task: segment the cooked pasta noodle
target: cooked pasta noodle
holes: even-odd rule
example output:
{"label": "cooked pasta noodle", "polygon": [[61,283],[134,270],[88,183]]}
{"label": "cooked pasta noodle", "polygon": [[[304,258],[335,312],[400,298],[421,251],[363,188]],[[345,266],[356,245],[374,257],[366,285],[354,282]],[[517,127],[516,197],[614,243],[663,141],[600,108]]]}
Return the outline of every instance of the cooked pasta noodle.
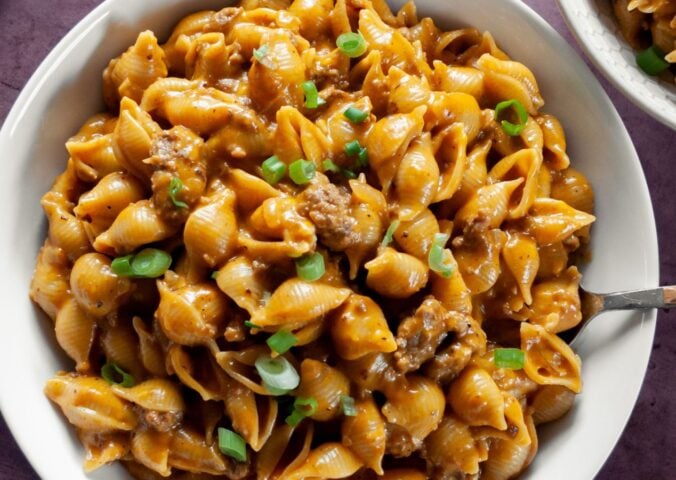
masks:
{"label": "cooked pasta noodle", "polygon": [[[245,0],[235,7],[196,13],[181,20],[165,43],[147,30],[104,71],[103,86],[109,113],[93,116],[66,145],[70,161],[42,201],[50,229],[37,260],[30,296],[53,321],[57,343],[73,361],[72,372],[58,372],[44,390],[75,428],[85,450],[87,472],[119,459],[135,478],[326,479],[512,478],[529,466],[538,448],[535,426],[563,416],[581,388],[580,359],[557,334],[575,326],[581,319],[576,252],[587,247],[595,197],[583,174],[570,168],[563,128],[553,115],[541,112],[544,102],[532,71],[500,50],[491,35],[471,28],[442,32],[430,18],[420,20],[411,1],[396,15],[383,0]],[[655,16],[665,2],[629,2]]]}

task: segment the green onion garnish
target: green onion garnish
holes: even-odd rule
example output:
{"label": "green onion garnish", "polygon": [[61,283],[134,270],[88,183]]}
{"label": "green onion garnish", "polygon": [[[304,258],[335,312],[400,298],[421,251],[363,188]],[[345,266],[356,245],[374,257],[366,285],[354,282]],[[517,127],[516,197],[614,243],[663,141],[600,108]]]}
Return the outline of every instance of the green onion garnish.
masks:
{"label": "green onion garnish", "polygon": [[340,35],[337,39],[336,44],[341,52],[351,58],[356,58],[362,56],[367,50],[367,44],[365,39],[361,33],[350,32]]}
{"label": "green onion garnish", "polygon": [[135,255],[131,255],[115,258],[111,264],[111,268],[116,275],[129,277],[142,278],[156,278],[164,274],[170,266],[173,258],[167,253],[161,250],[153,248],[146,248]]}
{"label": "green onion garnish", "polygon": [[247,459],[246,442],[240,435],[226,428],[218,427],[218,442],[219,450],[225,455],[235,459],[240,462],[245,462]]}
{"label": "green onion garnish", "polygon": [[336,173],[340,173],[341,171],[341,167],[336,164],[331,160],[327,159],[328,160],[324,160],[323,165],[325,171],[328,171]]}
{"label": "green onion garnish", "polygon": [[311,397],[297,397],[293,403],[294,408],[291,414],[286,418],[286,422],[289,426],[294,427],[298,425],[304,418],[310,417],[315,414],[318,408],[318,404],[317,400]]}
{"label": "green onion garnish", "polygon": [[393,242],[393,236],[400,224],[400,220],[394,220],[389,226],[381,243],[381,247],[386,247]]}
{"label": "green onion garnish", "polygon": [[361,148],[358,154],[358,161],[357,163],[360,168],[364,168],[364,167],[368,166],[368,153],[367,149],[364,147],[362,148]]}
{"label": "green onion garnish", "polygon": [[643,71],[649,75],[657,75],[669,68],[669,63],[664,59],[665,55],[657,46],[654,45],[641,52],[636,55],[636,63]]}
{"label": "green onion garnish", "polygon": [[449,278],[453,271],[453,265],[445,262],[445,245],[449,238],[448,234],[437,233],[439,234],[435,234],[433,242],[428,255],[428,262],[430,269],[445,278]]}
{"label": "green onion garnish", "polygon": [[212,280],[217,280],[218,275],[218,271],[216,270],[217,271],[213,271],[210,276]]}
{"label": "green onion garnish", "polygon": [[153,248],[145,248],[135,255],[131,262],[132,276],[146,278],[156,278],[164,274],[170,266],[173,258],[167,253],[161,250]]}
{"label": "green onion garnish", "polygon": [[289,175],[292,181],[298,185],[303,185],[308,183],[314,178],[316,169],[315,165],[310,161],[300,159],[292,163],[289,167]]}
{"label": "green onion garnish", "polygon": [[369,112],[361,110],[353,106],[344,111],[344,116],[353,123],[360,124],[367,120],[369,116]]}
{"label": "green onion garnish", "polygon": [[341,173],[342,173],[345,178],[349,179],[353,179],[357,178],[357,174],[353,171],[349,169],[342,169]]}
{"label": "green onion garnish", "polygon": [[495,366],[499,368],[516,369],[521,369],[524,367],[525,359],[525,355],[522,350],[515,348],[498,348],[494,350],[494,356],[493,358]]}
{"label": "green onion garnish", "polygon": [[311,254],[307,254],[295,260],[296,272],[298,277],[306,281],[312,282],[321,278],[325,272],[324,257],[319,253],[315,253]]}
{"label": "green onion garnish", "polygon": [[127,255],[122,257],[118,257],[112,260],[111,264],[111,268],[114,273],[119,276],[128,277],[133,276],[133,273],[131,265],[134,255]]}
{"label": "green onion garnish", "polygon": [[265,179],[268,184],[274,185],[280,181],[284,176],[286,172],[286,165],[276,156],[272,156],[264,161],[261,166],[263,178]]}
{"label": "green onion garnish", "polygon": [[172,177],[172,178],[169,184],[169,196],[171,201],[175,207],[180,208],[187,208],[188,204],[184,202],[177,199],[177,195],[179,195],[183,187],[183,183],[179,177]]}
{"label": "green onion garnish", "polygon": [[117,385],[126,388],[134,387],[135,381],[133,376],[122,369],[116,364],[112,362],[107,362],[101,369],[101,377],[110,384]]}
{"label": "green onion garnish", "polygon": [[502,128],[505,133],[510,136],[517,136],[521,134],[528,120],[528,114],[524,106],[516,98],[498,103],[495,108],[495,117],[497,121],[504,111],[511,108],[517,115],[519,122],[517,125],[506,120],[502,120],[501,123]]}
{"label": "green onion garnish", "polygon": [[310,80],[303,83],[302,86],[305,96],[305,104],[306,108],[311,109],[316,109],[326,103],[319,95],[317,88],[314,82]]}
{"label": "green onion garnish", "polygon": [[249,328],[254,329],[259,329],[262,328],[258,325],[250,321],[244,321],[244,325]]}
{"label": "green onion garnish", "polygon": [[296,370],[286,358],[280,356],[273,359],[267,354],[256,359],[255,363],[255,367],[265,386],[273,395],[283,395],[298,387],[300,382],[300,378]]}
{"label": "green onion garnish", "polygon": [[288,331],[284,330],[280,330],[268,338],[266,342],[271,349],[273,351],[279,354],[283,354],[298,343],[297,337],[292,333]]}
{"label": "green onion garnish", "polygon": [[353,140],[355,141],[350,142],[345,145],[345,151],[346,155],[350,156],[354,156],[359,154],[362,149],[362,147],[359,141],[357,140]]}
{"label": "green onion garnish", "polygon": [[262,63],[269,51],[269,45],[263,45],[256,49],[253,50],[253,54],[254,58],[260,62]]}
{"label": "green onion garnish", "polygon": [[353,397],[343,395],[340,399],[342,409],[344,416],[357,416],[357,410],[355,405],[355,401]]}

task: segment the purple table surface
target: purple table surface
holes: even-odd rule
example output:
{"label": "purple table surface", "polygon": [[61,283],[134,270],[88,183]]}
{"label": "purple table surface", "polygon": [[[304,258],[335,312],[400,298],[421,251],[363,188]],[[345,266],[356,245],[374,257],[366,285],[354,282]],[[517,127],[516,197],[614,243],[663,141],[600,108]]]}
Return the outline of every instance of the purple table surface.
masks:
{"label": "purple table surface", "polygon": [[[640,397],[623,435],[597,479],[604,480],[650,478],[660,480],[676,478],[676,384],[672,366],[676,359],[676,324],[672,315],[660,313],[652,355]],[[0,122],[4,120],[21,89],[49,51],[74,25],[101,1],[97,0],[57,0],[49,2],[49,9],[43,0],[0,0]],[[676,134],[634,106],[594,70],[613,101],[628,129],[642,162],[650,189],[659,232],[661,278],[662,284],[676,284],[676,249],[672,249],[672,239],[676,238],[676,218],[674,214],[673,189],[676,184],[676,169],[672,163],[676,158]],[[4,422],[0,417],[0,479],[31,480],[38,478],[18,448]],[[554,0],[523,0],[543,17],[580,52],[557,7]]]}

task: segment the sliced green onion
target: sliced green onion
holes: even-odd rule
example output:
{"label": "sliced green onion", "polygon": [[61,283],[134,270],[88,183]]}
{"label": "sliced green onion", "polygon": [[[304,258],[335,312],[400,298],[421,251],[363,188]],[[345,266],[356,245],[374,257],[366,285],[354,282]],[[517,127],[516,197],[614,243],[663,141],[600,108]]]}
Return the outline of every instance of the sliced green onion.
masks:
{"label": "sliced green onion", "polygon": [[219,450],[225,455],[235,459],[240,462],[245,462],[247,458],[246,442],[240,435],[226,428],[218,427],[218,442]]}
{"label": "sliced green onion", "polygon": [[355,156],[359,154],[362,149],[362,147],[359,141],[357,140],[353,140],[355,141],[350,142],[345,145],[345,151],[346,155],[351,156]]}
{"label": "sliced green onion", "polygon": [[521,369],[524,367],[525,359],[525,355],[522,350],[515,348],[496,348],[493,353],[494,354],[493,358],[495,366],[499,368],[516,369]]}
{"label": "sliced green onion", "polygon": [[172,178],[169,184],[169,196],[171,201],[175,207],[180,208],[187,208],[188,204],[184,202],[177,199],[177,197],[180,193],[183,188],[183,183],[179,177],[172,177]]}
{"label": "sliced green onion", "polygon": [[315,253],[311,254],[307,254],[299,258],[295,262],[297,276],[306,281],[312,282],[321,278],[325,272],[324,257],[319,253]]}
{"label": "sliced green onion", "polygon": [[357,178],[357,174],[353,171],[349,169],[342,169],[341,173],[342,173],[344,177],[349,179],[353,179]]}
{"label": "sliced green onion", "polygon": [[258,325],[250,321],[244,321],[244,325],[249,328],[254,329],[259,329],[262,328]]}
{"label": "sliced green onion", "polygon": [[316,169],[315,165],[310,161],[300,159],[292,163],[289,167],[289,175],[292,181],[298,185],[303,185],[308,183],[314,178]]}
{"label": "sliced green onion", "polygon": [[446,243],[449,239],[449,235],[440,233],[434,236],[433,242],[428,255],[428,262],[430,269],[445,278],[449,278],[453,271],[453,265],[450,263],[445,263],[446,258],[445,247]]}
{"label": "sliced green onion", "polygon": [[358,154],[358,161],[357,163],[360,168],[364,168],[364,167],[368,166],[368,153],[367,149],[364,147],[362,148],[361,148]]}
{"label": "sliced green onion", "polygon": [[112,260],[111,267],[112,270],[116,275],[121,276],[128,277],[133,275],[131,264],[131,262],[134,256],[132,255],[127,255],[122,257],[118,257]]}
{"label": "sliced green onion", "polygon": [[369,116],[369,112],[359,109],[353,106],[344,111],[344,116],[353,123],[357,124],[361,124],[367,120]]}
{"label": "sliced green onion", "polygon": [[652,46],[636,55],[636,63],[643,71],[649,75],[658,75],[668,69],[670,64],[664,59],[665,55],[657,46],[653,45]]}
{"label": "sliced green onion", "polygon": [[218,275],[218,271],[216,270],[217,271],[213,271],[210,277],[212,278],[210,279],[217,280]]}
{"label": "sliced green onion", "polygon": [[172,262],[172,258],[168,253],[158,249],[152,248],[147,248],[142,250],[133,257],[131,264],[132,275],[136,277],[149,278],[156,278],[164,274],[168,269]]}
{"label": "sliced green onion", "polygon": [[254,58],[260,62],[264,62],[263,61],[268,53],[270,48],[269,45],[265,44],[256,49],[253,50],[253,54]]}
{"label": "sliced green onion", "polygon": [[365,39],[360,32],[354,33],[354,31],[340,35],[337,39],[336,44],[341,52],[351,58],[356,58],[362,56],[367,50],[367,44]]}
{"label": "sliced green onion", "polygon": [[305,96],[305,104],[306,108],[311,109],[316,109],[326,103],[325,100],[320,97],[316,86],[314,82],[310,80],[303,83],[302,86]]}
{"label": "sliced green onion", "polygon": [[310,417],[315,414],[318,408],[318,404],[317,400],[311,397],[297,397],[293,404],[294,408],[291,414],[286,419],[286,423],[290,426],[295,427],[305,418]]}
{"label": "sliced green onion", "polygon": [[391,223],[386,232],[381,243],[381,247],[386,247],[393,242],[393,236],[397,229],[399,228],[400,222],[399,220],[396,220]]}
{"label": "sliced green onion", "polygon": [[298,387],[300,380],[298,373],[288,360],[281,356],[275,358],[265,355],[256,359],[255,363],[255,367],[265,386],[272,394],[277,395],[285,394]]}
{"label": "sliced green onion", "polygon": [[298,344],[298,338],[292,333],[288,331],[284,330],[280,330],[268,338],[266,342],[271,349],[273,351],[279,354],[285,354],[289,349]]}
{"label": "sliced green onion", "polygon": [[126,388],[134,387],[135,381],[133,376],[122,369],[116,364],[112,362],[107,362],[101,369],[101,377],[110,384],[117,385]]}
{"label": "sliced green onion", "polygon": [[341,168],[341,167],[336,164],[331,160],[327,159],[328,160],[324,160],[323,165],[325,171],[328,171],[336,173],[340,173],[342,169]]}
{"label": "sliced green onion", "polygon": [[284,176],[286,172],[286,165],[276,156],[272,156],[263,162],[261,166],[263,178],[265,179],[268,184],[274,185],[280,181]]}
{"label": "sliced green onion", "polygon": [[516,124],[512,123],[506,120],[501,121],[502,130],[510,136],[517,136],[521,134],[528,120],[528,114],[524,106],[516,98],[498,103],[495,108],[495,117],[497,121],[504,111],[509,109],[513,109],[517,116],[520,123]]}
{"label": "sliced green onion", "polygon": [[354,398],[345,395],[341,396],[340,400],[343,413],[346,416],[357,416],[357,411]]}

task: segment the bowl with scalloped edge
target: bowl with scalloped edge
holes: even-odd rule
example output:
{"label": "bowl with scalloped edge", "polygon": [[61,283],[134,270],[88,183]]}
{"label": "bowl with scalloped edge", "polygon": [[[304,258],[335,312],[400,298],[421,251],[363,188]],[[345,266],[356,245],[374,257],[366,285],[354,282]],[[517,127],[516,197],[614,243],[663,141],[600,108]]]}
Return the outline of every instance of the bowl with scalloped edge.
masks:
{"label": "bowl with scalloped edge", "polygon": [[636,65],[636,52],[627,42],[620,31],[610,0],[558,0],[558,4],[571,30],[588,57],[610,82],[631,101],[640,108],[662,123],[676,130],[676,84],[658,77],[649,76]]}
{"label": "bowl with scalloped edge", "polygon": [[[5,252],[0,277],[0,300],[5,309],[0,340],[0,408],[16,439],[38,474],[45,480],[116,479],[127,477],[120,465],[109,466],[87,477],[82,469],[83,450],[70,425],[43,394],[43,385],[57,370],[70,368],[54,342],[51,324],[30,301],[27,294],[36,256],[44,238],[46,224],[38,201],[67,162],[64,143],[89,116],[102,110],[101,73],[108,61],[131,45],[139,32],[149,28],[164,40],[177,21],[190,12],[229,5],[226,0],[107,0],[79,23],[55,48],[27,84],[5,122],[0,137],[2,151],[11,152],[0,180],[0,208],[6,231],[0,238],[0,250]],[[420,16],[430,16],[444,28],[471,26],[490,31],[501,47],[511,56],[533,70],[547,103],[543,110],[557,116],[566,129],[571,163],[589,178],[596,191],[596,217],[591,248],[594,259],[584,268],[585,284],[594,291],[614,291],[658,285],[658,260],[655,224],[647,186],[635,150],[618,115],[597,80],[573,50],[545,21],[518,0],[417,0]],[[582,357],[584,389],[570,414],[540,431],[540,452],[523,478],[535,479],[591,479],[602,466],[622,432],[640,390],[651,350],[656,314],[616,312],[591,325],[580,342],[578,353]],[[391,4],[400,8],[402,0]]]}

